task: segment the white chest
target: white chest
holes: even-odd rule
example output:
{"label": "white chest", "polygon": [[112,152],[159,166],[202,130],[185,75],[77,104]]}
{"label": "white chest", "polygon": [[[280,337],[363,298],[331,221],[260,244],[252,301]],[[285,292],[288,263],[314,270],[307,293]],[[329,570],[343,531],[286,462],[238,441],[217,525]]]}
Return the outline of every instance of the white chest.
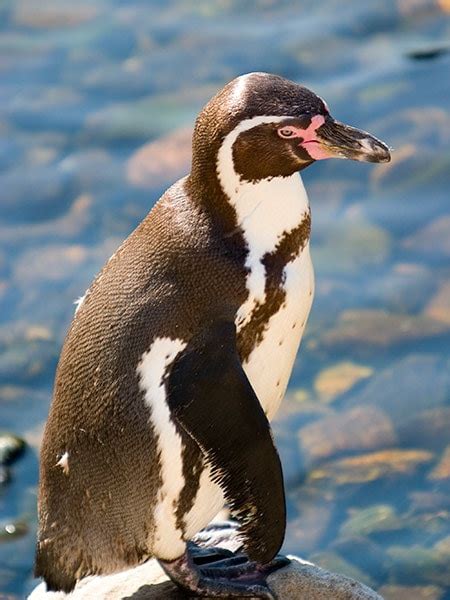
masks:
{"label": "white chest", "polygon": [[271,317],[266,327],[262,341],[255,347],[243,365],[245,371],[269,420],[274,417],[284,396],[312,303],[314,291],[314,275],[309,252],[309,246],[306,246],[298,257],[285,267],[285,280],[284,287],[286,294],[285,301],[279,311]]}
{"label": "white chest", "polygon": [[[267,276],[264,260],[265,255],[275,252],[284,236],[299,226],[309,213],[309,201],[300,176],[296,173],[289,177],[282,177],[253,182],[242,182],[234,170],[232,160],[232,145],[236,138],[236,130],[224,142],[218,155],[218,172],[221,184],[236,212],[238,223],[242,230],[248,249],[246,264],[248,271],[246,283],[248,297],[239,309],[236,318],[237,333],[250,322],[257,306],[266,303],[266,280]],[[262,340],[255,347],[243,365],[247,375],[269,419],[273,418],[284,395],[312,302],[314,287],[313,271],[307,244],[296,258],[288,262],[284,269],[282,283],[286,298],[281,307],[266,324]]]}

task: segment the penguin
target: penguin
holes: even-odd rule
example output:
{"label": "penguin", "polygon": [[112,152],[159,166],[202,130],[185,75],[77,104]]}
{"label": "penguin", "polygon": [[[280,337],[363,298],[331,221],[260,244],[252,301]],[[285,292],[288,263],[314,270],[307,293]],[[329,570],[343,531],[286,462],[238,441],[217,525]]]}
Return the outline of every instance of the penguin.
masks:
{"label": "penguin", "polygon": [[[81,578],[123,570],[155,557],[176,584],[193,596],[272,598],[264,580],[269,571],[287,563],[278,554],[284,539],[286,520],[282,469],[270,427],[286,389],[314,295],[314,279],[309,247],[311,224],[309,201],[299,173],[316,161],[333,157],[372,162],[390,161],[389,147],[370,134],[333,120],[325,101],[305,87],[270,73],[250,73],[230,81],[200,112],[194,129],[191,173],[170,187],[100,272],[80,302],[62,348],[40,457],[39,520],[35,573],[44,579],[48,590],[70,592]],[[227,503],[238,526],[229,530],[239,540],[241,555],[211,550],[205,558],[193,541]]]}

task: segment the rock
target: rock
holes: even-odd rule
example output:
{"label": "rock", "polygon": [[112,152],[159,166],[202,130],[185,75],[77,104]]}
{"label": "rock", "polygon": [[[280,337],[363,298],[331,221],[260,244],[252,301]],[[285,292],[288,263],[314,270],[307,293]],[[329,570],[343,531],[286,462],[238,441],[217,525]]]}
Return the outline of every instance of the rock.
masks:
{"label": "rock", "polygon": [[15,266],[14,277],[17,282],[27,282],[27,284],[38,281],[41,282],[45,281],[48,282],[65,281],[70,278],[75,276],[79,269],[87,260],[89,256],[87,248],[80,244],[49,244],[38,249],[35,248],[24,252],[16,262]]}
{"label": "rock", "polygon": [[[383,600],[380,596],[365,585],[345,576],[329,572],[311,563],[291,556],[292,561],[291,565],[272,574],[268,578],[269,586],[278,599],[285,600]],[[136,600],[181,600],[188,597],[171,583],[155,560],[151,560],[143,565],[127,571],[108,576],[87,578],[79,583],[70,596],[70,600],[91,600],[95,598],[108,598],[108,600],[123,600],[132,598]],[[46,593],[44,584],[40,584],[29,596],[27,600],[61,600],[69,596],[62,593]]]}
{"label": "rock", "polygon": [[0,464],[3,465],[8,464],[21,454],[25,447],[25,442],[20,438],[12,434],[6,433],[0,433]]}
{"label": "rock", "polygon": [[362,450],[372,450],[380,447],[393,445],[396,441],[395,431],[389,418],[384,412],[373,406],[354,407],[343,413],[327,417],[307,425],[300,430],[298,435],[301,449],[312,463],[322,459],[329,458],[340,452]]}
{"label": "rock", "polygon": [[87,140],[95,140],[109,143],[128,142],[140,142],[166,134],[175,128],[183,126],[187,123],[192,123],[198,111],[198,100],[193,97],[186,98],[178,94],[168,94],[160,96],[153,96],[149,98],[143,98],[133,101],[114,103],[98,110],[87,117],[85,130],[84,134]]}
{"label": "rock", "polygon": [[389,256],[391,244],[389,234],[379,227],[351,216],[344,222],[335,220],[331,223],[329,228],[324,228],[321,232],[323,239],[322,243],[315,244],[312,251],[315,267],[320,275],[342,273],[346,274],[356,272],[362,268],[382,264]]}
{"label": "rock", "polygon": [[75,27],[92,20],[98,15],[98,9],[89,3],[77,2],[76,4],[59,0],[56,2],[50,2],[47,0],[36,5],[33,0],[18,0],[14,3],[13,22],[20,27],[26,27],[44,29],[52,28],[53,29],[64,27]]}
{"label": "rock", "polygon": [[406,450],[395,449],[380,451],[336,460],[322,465],[311,472],[309,476],[310,480],[331,480],[337,485],[365,483],[389,476],[414,473],[417,468],[423,464],[429,462],[433,459],[433,454],[424,450]]}
{"label": "rock", "polygon": [[314,385],[315,390],[320,399],[325,402],[331,402],[340,395],[348,391],[358,382],[372,375],[373,369],[369,367],[350,362],[340,362],[321,371],[315,380]]}
{"label": "rock", "polygon": [[46,242],[50,239],[62,239],[66,242],[72,239],[77,238],[84,232],[91,223],[92,219],[91,214],[94,201],[93,196],[86,194],[82,194],[74,199],[69,209],[61,216],[47,221],[5,226],[0,225],[0,238],[3,243],[16,244],[18,239],[28,240],[28,243]]}
{"label": "rock", "polygon": [[309,486],[299,485],[292,494],[288,494],[288,507],[290,499],[294,501],[295,507],[298,509],[299,517],[289,517],[289,525],[286,531],[284,546],[288,551],[298,548],[302,548],[302,552],[306,554],[310,553],[316,550],[332,521],[336,505],[334,499],[328,494],[324,494],[322,489],[315,489]]}
{"label": "rock", "polygon": [[[436,276],[429,268],[415,263],[402,263],[395,263],[388,272],[371,273],[364,286],[364,296],[368,305],[373,306],[381,306],[394,313],[415,313],[421,310],[432,295],[436,287]],[[431,314],[427,314],[430,318],[436,318]]]}
{"label": "rock", "polygon": [[191,159],[192,127],[184,127],[176,130],[164,136],[141,147],[131,156],[127,164],[127,179],[134,186],[145,188],[154,188],[176,180],[189,172]]}
{"label": "rock", "polygon": [[437,480],[450,479],[450,446],[447,446],[439,462],[431,472],[428,477],[433,480]]}
{"label": "rock", "polygon": [[[450,156],[446,150],[448,146],[448,131],[450,116],[446,110],[432,103],[421,102],[420,107],[412,106],[388,111],[377,123],[377,130],[381,136],[386,135],[395,149],[390,163],[376,165],[370,172],[372,195],[367,207],[367,215],[374,221],[402,236],[421,227],[426,223],[444,213],[447,200],[445,193],[445,183],[448,179]],[[419,1],[410,3],[430,6],[429,0]],[[428,197],[427,203],[420,202],[421,197]],[[423,122],[423,114],[427,114],[427,124]],[[411,132],[409,136],[404,135],[406,131]],[[416,255],[416,248],[411,247]],[[422,254],[418,248],[417,255]],[[406,4],[409,0],[401,0]]]}
{"label": "rock", "polygon": [[391,572],[398,581],[407,583],[411,581],[416,581],[419,583],[428,583],[446,586],[450,586],[450,562],[447,557],[441,553],[435,548],[428,548],[417,545],[411,546],[394,546],[389,548],[387,552],[393,562]]}
{"label": "rock", "polygon": [[341,525],[340,531],[340,535],[345,536],[364,535],[368,535],[374,532],[395,530],[401,528],[401,524],[395,510],[389,505],[375,505],[359,510],[351,509],[349,518]]}
{"label": "rock", "polygon": [[380,347],[389,347],[401,344],[414,342],[450,332],[450,325],[426,316],[419,316],[396,313],[389,313],[383,310],[367,309],[353,309],[342,312],[336,326],[323,333],[319,343],[328,348],[345,348],[349,346],[366,348],[375,347],[378,353]]}
{"label": "rock", "polygon": [[18,521],[11,520],[0,523],[0,543],[4,543],[6,542],[15,540],[24,536],[29,532],[29,527],[25,521],[17,520]]}
{"label": "rock", "polygon": [[424,314],[429,317],[445,323],[450,324],[450,282],[446,281],[438,290],[436,294],[425,308]]}
{"label": "rock", "polygon": [[397,431],[399,442],[403,445],[414,445],[426,448],[434,448],[439,449],[447,444],[450,427],[450,406],[443,406],[432,409],[416,413],[400,422]]}
{"label": "rock", "polygon": [[362,581],[367,585],[373,586],[374,584],[370,577],[357,567],[343,558],[337,553],[330,551],[324,551],[312,555],[311,559],[315,561],[322,568],[332,571],[338,571],[345,574],[347,576]]}
{"label": "rock", "polygon": [[[450,365],[448,359],[439,355],[421,354],[411,354],[378,373],[373,375],[364,388],[352,394],[348,402],[348,407],[360,407],[368,405],[375,405],[393,421],[393,425],[396,429],[406,427],[411,431],[407,424],[410,420],[415,419],[419,413],[440,407],[447,402],[450,392]],[[415,431],[416,438],[422,437],[422,425],[414,421],[418,426]],[[429,382],[433,382],[432,391]]]}
{"label": "rock", "polygon": [[387,600],[440,600],[444,594],[444,590],[436,586],[421,586],[383,585],[379,590],[380,594]]}
{"label": "rock", "polygon": [[433,259],[446,259],[450,257],[450,216],[442,216],[435,220],[404,240],[403,247],[415,254],[422,256],[427,256]]}
{"label": "rock", "polygon": [[450,507],[450,496],[445,493],[436,491],[433,487],[422,491],[414,491],[409,494],[410,502],[410,507],[413,514],[421,513],[425,511],[432,511],[436,512],[449,509]]}
{"label": "rock", "polygon": [[40,167],[27,166],[25,178],[24,169],[17,167],[2,174],[2,183],[3,197],[0,206],[0,218],[3,224],[13,222],[41,222],[49,218],[60,216],[67,210],[69,202],[65,193],[66,175],[59,169],[52,166]]}
{"label": "rock", "polygon": [[388,561],[386,561],[385,550],[383,546],[375,542],[368,537],[357,535],[353,535],[348,537],[340,537],[330,544],[329,548],[334,551],[361,570],[370,572],[371,577],[375,578],[376,581],[386,581],[389,571]]}

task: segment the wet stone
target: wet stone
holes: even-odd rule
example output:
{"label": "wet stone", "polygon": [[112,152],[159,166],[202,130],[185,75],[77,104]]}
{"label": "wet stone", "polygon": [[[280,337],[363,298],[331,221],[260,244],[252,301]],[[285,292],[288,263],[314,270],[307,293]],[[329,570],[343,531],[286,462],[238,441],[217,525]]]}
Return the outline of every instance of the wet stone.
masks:
{"label": "wet stone", "polygon": [[323,493],[323,490],[316,490],[313,488],[307,488],[300,484],[292,493],[288,494],[288,500],[293,502],[298,510],[299,516],[292,518],[289,526],[286,531],[286,535],[284,544],[288,552],[294,552],[297,548],[302,547],[304,553],[309,553],[315,551],[321,540],[326,533],[328,528],[332,521],[335,507],[335,501],[328,495]]}
{"label": "wet stone", "polygon": [[369,538],[361,535],[352,535],[350,536],[338,537],[335,541],[330,544],[330,549],[334,551],[351,563],[355,565],[362,570],[369,572],[371,576],[377,581],[385,581],[388,574],[388,562],[385,555],[384,548]]}
{"label": "wet stone", "polygon": [[441,600],[445,593],[443,589],[437,586],[423,586],[397,585],[390,584],[388,585],[384,585],[377,590],[385,600]]}
{"label": "wet stone", "polygon": [[0,523],[0,543],[4,543],[9,542],[15,540],[24,536],[29,532],[29,528],[27,524],[23,521],[16,521],[12,520]]}
{"label": "wet stone", "polygon": [[370,576],[356,566],[347,561],[336,553],[329,551],[322,552],[316,553],[310,557],[310,560],[322,568],[328,570],[340,573],[357,580],[371,587],[374,587],[374,582]]}
{"label": "wet stone", "polygon": [[354,348],[373,348],[379,351],[379,349],[431,338],[450,332],[450,325],[425,316],[417,316],[372,309],[354,309],[341,312],[337,325],[333,328],[323,333],[319,342],[326,348],[341,348],[350,346]]}
{"label": "wet stone", "polygon": [[0,486],[6,484],[10,481],[10,472],[9,468],[4,465],[0,464]]}
{"label": "wet stone", "polygon": [[395,577],[397,581],[407,584],[412,581],[435,584],[439,586],[450,586],[450,562],[447,556],[443,556],[434,548],[428,548],[417,545],[411,546],[393,546],[387,549],[387,553],[392,561],[392,565],[391,574]]}
{"label": "wet stone", "polygon": [[412,254],[423,257],[424,256],[437,261],[442,261],[450,257],[450,216],[446,215],[438,218],[418,231],[418,232],[405,239],[402,246]]}
{"label": "wet stone", "polygon": [[[16,222],[21,221],[26,222],[37,221],[62,214],[67,208],[70,202],[64,193],[65,177],[62,171],[50,166],[44,167],[27,167],[25,178],[23,169],[16,169],[6,172],[2,177],[2,201],[0,205],[0,217],[4,223],[12,219]],[[21,206],[23,210],[17,210]]]}
{"label": "wet stone", "polygon": [[123,168],[123,163],[114,159],[107,151],[98,149],[88,149],[66,155],[60,163],[59,168],[80,192],[87,190],[92,193],[98,190],[106,191],[104,189],[121,187],[124,185]]}
{"label": "wet stone", "polygon": [[429,302],[424,311],[425,315],[439,321],[450,324],[450,282],[446,281],[439,287],[437,292]]}
{"label": "wet stone", "polygon": [[398,438],[401,443],[407,445],[415,445],[426,448],[441,449],[448,442],[450,427],[450,406],[442,406],[405,417],[399,424],[397,431]]}
{"label": "wet stone", "polygon": [[392,479],[401,475],[411,475],[420,467],[433,459],[433,453],[423,450],[407,450],[396,449],[392,450],[385,450],[372,453],[335,460],[321,465],[310,473],[309,478],[312,481],[328,480],[337,485],[358,484],[370,482],[383,478],[388,478]]}
{"label": "wet stone", "polygon": [[127,179],[134,186],[151,189],[176,180],[188,173],[190,169],[192,138],[192,127],[178,129],[162,137],[139,148],[130,158],[127,165]]}
{"label": "wet stone", "polygon": [[348,391],[357,383],[371,376],[373,372],[372,368],[362,365],[350,362],[341,362],[322,370],[316,378],[314,384],[314,388],[319,398],[325,402],[331,402],[337,397]]}
{"label": "wet stone", "polygon": [[375,505],[364,509],[351,509],[349,518],[340,526],[340,536],[364,536],[375,532],[396,530],[402,527],[398,516],[394,508],[389,505]]}
{"label": "wet stone", "polygon": [[19,437],[12,434],[6,433],[0,433],[0,465],[5,465],[10,463],[20,455],[23,451],[25,447],[25,442]]}
{"label": "wet stone", "polygon": [[427,488],[425,491],[414,491],[409,494],[410,502],[410,506],[412,513],[421,513],[425,511],[431,511],[438,512],[442,510],[446,510],[450,508],[450,497],[448,494]]}
{"label": "wet stone", "polygon": [[[402,262],[394,265],[388,272],[376,273],[371,274],[364,286],[364,296],[370,304],[381,305],[395,313],[406,313],[419,311],[428,302],[436,287],[436,277],[429,269],[419,264]],[[426,312],[426,315],[432,318],[437,318],[433,314]]]}
{"label": "wet stone", "polygon": [[445,450],[439,462],[431,472],[428,477],[432,480],[443,480],[445,479],[450,480],[450,445]]}
{"label": "wet stone", "polygon": [[298,436],[301,449],[308,456],[310,461],[317,464],[318,460],[329,458],[336,454],[344,452],[362,450],[370,450],[395,444],[396,436],[392,423],[387,415],[374,406],[364,406],[351,409],[340,414],[332,415],[310,424],[300,429]]}
{"label": "wet stone", "polygon": [[343,222],[331,223],[329,229],[323,228],[319,231],[322,239],[314,244],[312,252],[315,268],[320,275],[342,273],[354,273],[365,267],[370,267],[384,263],[390,252],[390,239],[389,234],[379,227],[366,222],[349,218]]}
{"label": "wet stone", "polygon": [[15,279],[21,282],[42,281],[55,281],[66,280],[75,275],[77,271],[87,260],[89,256],[87,248],[79,244],[53,244],[39,248],[24,252],[17,261],[15,266],[14,275]]}
{"label": "wet stone", "polygon": [[[429,354],[411,354],[394,362],[391,366],[373,375],[366,385],[360,390],[354,391],[348,401],[348,407],[359,407],[369,405],[375,405],[392,419],[395,428],[406,427],[409,420],[422,411],[428,410],[442,406],[448,401],[450,390],[450,364],[447,358],[439,355]],[[421,426],[415,431],[420,433]],[[432,381],[432,389],[429,385]]]}
{"label": "wet stone", "polygon": [[12,19],[15,24],[24,27],[43,29],[66,27],[75,27],[90,21],[96,17],[98,10],[92,4],[81,2],[74,3],[63,0],[58,0],[57,3],[46,0],[41,1],[38,6],[31,0],[15,0]]}
{"label": "wet stone", "polygon": [[[446,200],[445,189],[450,163],[448,148],[450,117],[447,111],[431,102],[427,104],[423,99],[419,106],[392,110],[377,122],[377,132],[395,148],[390,163],[378,164],[369,172],[374,200],[366,205],[366,212],[375,222],[400,235],[422,228],[424,224],[445,212]],[[415,254],[419,255],[421,250],[411,247]],[[415,88],[415,84],[409,88],[412,94]],[[404,89],[402,97],[409,93]],[[426,196],[427,202],[421,201]]]}

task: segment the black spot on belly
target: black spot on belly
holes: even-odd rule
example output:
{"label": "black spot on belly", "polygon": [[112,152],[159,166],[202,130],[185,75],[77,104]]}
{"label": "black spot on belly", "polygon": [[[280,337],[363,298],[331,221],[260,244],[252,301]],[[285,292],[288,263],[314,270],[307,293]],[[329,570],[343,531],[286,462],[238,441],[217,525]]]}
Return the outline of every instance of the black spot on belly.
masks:
{"label": "black spot on belly", "polygon": [[265,302],[256,304],[253,309],[248,323],[240,329],[237,341],[242,363],[246,361],[255,347],[261,343],[270,318],[280,310],[286,298],[286,293],[284,288],[283,274],[285,266],[296,258],[308,242],[310,236],[311,222],[310,212],[308,213],[298,226],[284,234],[274,251],[265,254],[261,261],[265,268],[266,279],[265,290]]}

